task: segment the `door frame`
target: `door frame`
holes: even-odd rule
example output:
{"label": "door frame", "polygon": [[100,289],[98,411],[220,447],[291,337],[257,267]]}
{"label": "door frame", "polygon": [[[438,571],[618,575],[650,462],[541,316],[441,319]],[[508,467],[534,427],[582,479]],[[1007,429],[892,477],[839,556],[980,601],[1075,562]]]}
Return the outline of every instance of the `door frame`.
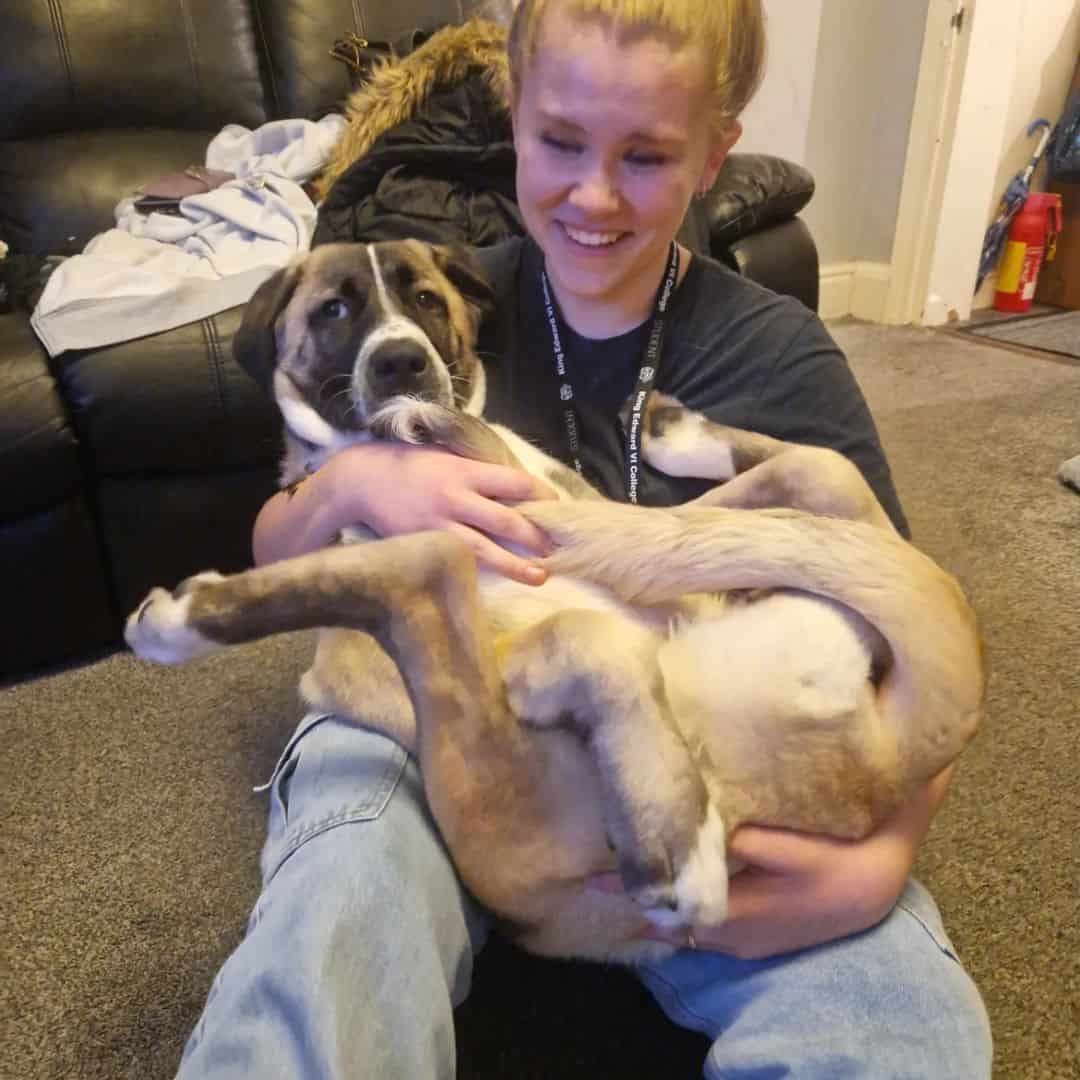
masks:
{"label": "door frame", "polygon": [[889,293],[886,301],[885,322],[897,324],[937,325],[970,318],[983,237],[998,194],[993,189],[1006,133],[1005,128],[1018,60],[1016,47],[1026,6],[1013,0],[930,0],[893,252]]}

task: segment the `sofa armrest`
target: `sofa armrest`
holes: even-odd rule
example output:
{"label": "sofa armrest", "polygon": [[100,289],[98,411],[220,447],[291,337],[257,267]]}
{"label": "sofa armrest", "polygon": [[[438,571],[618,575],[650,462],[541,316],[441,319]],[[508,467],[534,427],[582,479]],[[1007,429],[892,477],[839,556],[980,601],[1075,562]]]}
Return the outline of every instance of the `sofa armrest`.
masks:
{"label": "sofa armrest", "polygon": [[768,226],[738,239],[723,250],[721,257],[744,276],[780,294],[794,297],[814,312],[818,309],[820,288],[818,255],[815,243],[805,222],[798,216]]}
{"label": "sofa armrest", "polygon": [[815,188],[813,177],[805,168],[781,158],[762,154],[731,154],[724,163],[712,188],[702,201],[702,210],[712,249],[729,247],[737,241],[772,224],[792,218],[812,199]]}

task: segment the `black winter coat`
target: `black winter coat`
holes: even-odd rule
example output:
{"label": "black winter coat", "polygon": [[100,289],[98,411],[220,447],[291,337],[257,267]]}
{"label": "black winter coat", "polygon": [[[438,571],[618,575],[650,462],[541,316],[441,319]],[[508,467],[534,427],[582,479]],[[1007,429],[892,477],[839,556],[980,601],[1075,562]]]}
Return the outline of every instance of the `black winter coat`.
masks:
{"label": "black winter coat", "polygon": [[337,241],[368,242],[414,238],[435,243],[462,243],[483,248],[524,232],[515,197],[515,160],[509,115],[495,106],[479,71],[457,84],[437,87],[415,115],[376,138],[369,150],[336,180],[319,209],[314,245]]}

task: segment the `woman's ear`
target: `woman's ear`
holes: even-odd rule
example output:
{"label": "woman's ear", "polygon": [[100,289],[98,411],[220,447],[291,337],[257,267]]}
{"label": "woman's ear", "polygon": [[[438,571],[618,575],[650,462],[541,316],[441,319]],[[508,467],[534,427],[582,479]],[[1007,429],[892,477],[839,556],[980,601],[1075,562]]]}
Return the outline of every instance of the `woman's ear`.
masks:
{"label": "woman's ear", "polygon": [[722,133],[714,139],[704,166],[700,182],[697,191],[703,193],[708,192],[712,187],[723,164],[731,150],[742,134],[742,125],[736,120],[731,120]]}

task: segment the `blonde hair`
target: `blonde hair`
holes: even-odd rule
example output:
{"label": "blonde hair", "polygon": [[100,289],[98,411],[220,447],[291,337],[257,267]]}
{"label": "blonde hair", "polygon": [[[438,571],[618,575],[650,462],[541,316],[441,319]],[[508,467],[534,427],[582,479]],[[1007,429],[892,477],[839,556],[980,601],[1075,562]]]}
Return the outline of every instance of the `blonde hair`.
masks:
{"label": "blonde hair", "polygon": [[715,128],[720,132],[739,116],[758,88],[764,68],[765,30],[761,0],[520,0],[514,11],[508,42],[511,90],[516,101],[524,73],[536,49],[544,15],[554,8],[576,18],[608,21],[619,38],[655,32],[671,38],[677,45],[700,44],[712,69],[711,95]]}

